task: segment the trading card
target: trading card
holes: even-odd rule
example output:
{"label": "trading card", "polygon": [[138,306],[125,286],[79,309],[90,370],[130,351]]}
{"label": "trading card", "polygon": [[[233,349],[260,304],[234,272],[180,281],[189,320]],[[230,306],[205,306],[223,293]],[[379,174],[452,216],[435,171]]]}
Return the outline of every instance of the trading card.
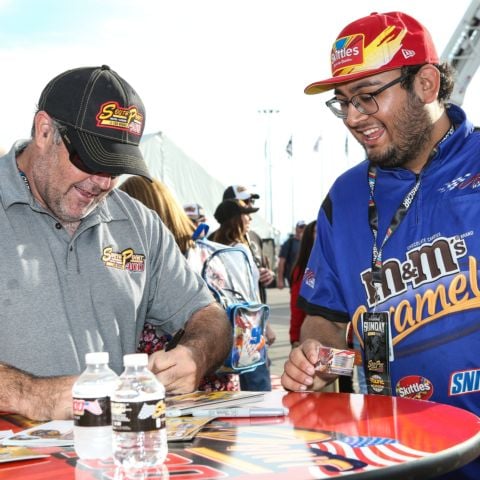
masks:
{"label": "trading card", "polygon": [[319,356],[316,365],[316,370],[324,373],[351,376],[353,372],[353,368],[355,357],[355,352],[351,350],[344,350],[325,347],[321,347],[319,351]]}

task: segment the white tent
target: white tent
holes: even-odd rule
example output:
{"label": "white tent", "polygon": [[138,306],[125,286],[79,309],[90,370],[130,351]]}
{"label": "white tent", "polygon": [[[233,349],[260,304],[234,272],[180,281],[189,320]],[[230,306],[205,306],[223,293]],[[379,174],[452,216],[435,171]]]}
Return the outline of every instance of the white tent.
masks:
{"label": "white tent", "polygon": [[[210,231],[215,230],[218,225],[213,216],[216,207],[222,200],[223,192],[227,186],[223,184],[212,176],[196,161],[189,157],[162,132],[144,135],[139,145],[152,176],[164,182],[170,189],[181,205],[188,203],[197,203],[205,208],[207,216],[207,222],[210,226]],[[257,212],[253,217],[252,228],[263,238],[274,238],[274,228]]]}

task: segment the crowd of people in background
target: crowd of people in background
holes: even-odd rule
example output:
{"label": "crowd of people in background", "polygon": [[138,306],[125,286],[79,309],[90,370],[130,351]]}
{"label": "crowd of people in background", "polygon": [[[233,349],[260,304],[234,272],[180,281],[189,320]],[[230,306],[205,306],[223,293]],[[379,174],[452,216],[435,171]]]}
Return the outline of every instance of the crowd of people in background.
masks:
{"label": "crowd of people in background", "polygon": [[[307,223],[300,219],[285,242],[277,247],[279,253],[277,266],[272,268],[267,257],[263,252],[263,244],[261,236],[251,229],[252,217],[260,208],[254,205],[260,196],[244,185],[232,185],[225,189],[223,197],[212,215],[219,227],[207,236],[210,241],[232,246],[242,246],[247,253],[258,288],[258,301],[268,305],[267,288],[290,286],[291,323],[290,328],[290,340],[292,345],[297,345],[301,322],[305,315],[295,304],[299,284],[313,243],[316,222]],[[165,225],[171,232],[180,250],[186,258],[195,246],[194,235],[199,226],[210,224],[205,209],[197,202],[184,203],[182,207],[168,187],[156,178],[151,181],[139,176],[130,176],[118,188],[141,202],[150,209],[156,212]],[[268,360],[265,365],[261,365],[251,372],[240,375],[214,372],[204,376],[199,386],[201,390],[240,390],[271,391],[271,378]],[[146,321],[136,351],[150,354],[163,349],[170,336],[162,334],[156,326]],[[276,341],[276,333],[268,321],[265,332],[266,345],[270,346]]]}
{"label": "crowd of people in background", "polygon": [[[263,252],[263,243],[261,237],[251,229],[252,216],[260,210],[254,205],[260,196],[247,187],[239,185],[232,185],[225,190],[224,194],[213,215],[219,227],[208,235],[208,239],[214,242],[226,245],[243,247],[249,259],[258,289],[258,301],[268,304],[267,289],[279,276],[270,266],[267,258]],[[168,187],[156,178],[151,181],[139,176],[130,176],[118,188],[141,202],[150,209],[156,212],[165,225],[171,232],[181,252],[188,258],[190,252],[195,248],[194,234],[200,225],[209,225],[205,209],[197,202],[185,203],[182,207]],[[267,391],[271,390],[271,378],[268,359],[266,364],[258,366],[254,371],[238,375],[230,373],[211,373],[203,377],[199,390],[238,390]],[[146,321],[136,351],[150,354],[163,349],[170,336],[161,333],[158,327]],[[285,243],[290,242],[295,244],[288,253],[289,269],[295,264],[296,258],[302,250],[300,243],[304,230],[311,236],[311,223],[307,227],[304,221],[298,221],[295,227],[295,231],[281,247],[281,252],[286,251]],[[271,346],[275,342],[276,333],[268,321],[264,332],[267,346]],[[298,317],[294,315],[292,309],[292,321],[296,322]],[[293,285],[293,276],[288,284]],[[300,275],[298,269],[293,271]],[[294,327],[299,330],[299,324]]]}

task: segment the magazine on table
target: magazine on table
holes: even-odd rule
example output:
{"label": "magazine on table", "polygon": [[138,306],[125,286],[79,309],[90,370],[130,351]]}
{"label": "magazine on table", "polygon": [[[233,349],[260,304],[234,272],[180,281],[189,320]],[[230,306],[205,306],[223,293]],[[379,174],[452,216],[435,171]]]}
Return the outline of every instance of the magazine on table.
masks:
{"label": "magazine on table", "polygon": [[222,408],[228,406],[235,406],[262,401],[264,396],[264,392],[244,391],[220,391],[206,392],[200,391],[191,393],[166,397],[166,404],[167,410],[172,409],[179,410],[186,415],[190,414],[193,410],[206,408],[210,409],[215,408]]}
{"label": "magazine on table", "polygon": [[[215,417],[186,417],[194,410],[205,408],[222,408],[228,406],[236,406],[248,403],[262,401],[264,392],[234,391],[215,391],[213,392],[197,392],[166,397],[167,412],[171,409],[179,410],[181,414],[170,418],[167,413],[166,424],[168,441],[184,441],[191,440],[200,429]],[[62,447],[73,446],[73,421],[57,420],[39,424],[6,437],[0,439],[0,444],[6,446],[41,447],[57,446]]]}
{"label": "magazine on table", "polygon": [[192,440],[201,429],[208,423],[216,417],[203,417],[181,416],[183,417],[168,418],[166,419],[167,435],[167,442],[175,442],[188,441]]}
{"label": "magazine on table", "polygon": [[[14,446],[23,447],[53,447],[51,446],[66,447],[73,446],[73,421],[52,421],[27,429],[11,435],[5,438],[0,438],[0,461],[11,461],[22,458],[13,458],[17,456],[37,454],[33,451],[25,449],[16,451],[3,450],[2,444],[5,448]],[[200,418],[188,417],[177,417],[175,418],[166,418],[167,441],[188,441],[194,438],[200,429],[215,417],[204,417]]]}
{"label": "magazine on table", "polygon": [[43,458],[50,457],[46,454],[39,453],[33,449],[27,447],[19,446],[0,446],[0,464],[10,462]]}
{"label": "magazine on table", "polygon": [[54,446],[73,446],[73,421],[64,421],[58,420],[39,424],[33,427],[21,431],[0,441],[3,445],[12,446],[45,447]]}

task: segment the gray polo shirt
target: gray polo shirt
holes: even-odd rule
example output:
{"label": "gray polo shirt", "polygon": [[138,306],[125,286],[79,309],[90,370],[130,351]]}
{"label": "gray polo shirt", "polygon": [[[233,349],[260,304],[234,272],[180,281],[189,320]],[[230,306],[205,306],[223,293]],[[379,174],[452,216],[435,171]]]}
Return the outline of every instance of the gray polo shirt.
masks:
{"label": "gray polo shirt", "polygon": [[157,214],[119,190],[114,190],[97,209],[84,218],[72,238],[53,215],[38,205],[19,173],[13,149],[0,160],[0,361],[39,375],[79,374],[83,369],[85,353],[95,351],[109,351],[111,368],[120,373],[123,368],[123,354],[134,352],[145,320],[159,326],[164,333],[172,333],[185,323],[192,313],[213,302],[213,298],[200,277],[189,268],[174,239]]}

